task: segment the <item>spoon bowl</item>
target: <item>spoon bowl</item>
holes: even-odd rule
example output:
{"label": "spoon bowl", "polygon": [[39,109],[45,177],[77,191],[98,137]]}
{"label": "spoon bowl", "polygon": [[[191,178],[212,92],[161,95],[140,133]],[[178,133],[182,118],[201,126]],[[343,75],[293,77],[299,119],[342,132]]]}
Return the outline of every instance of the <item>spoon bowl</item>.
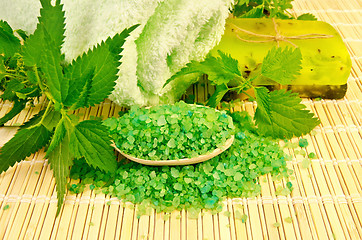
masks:
{"label": "spoon bowl", "polygon": [[220,154],[229,148],[232,144],[234,140],[234,135],[233,135],[219,148],[217,148],[213,151],[207,154],[197,156],[197,157],[192,158],[188,158],[173,160],[149,160],[137,158],[133,156],[127,154],[118,149],[114,143],[113,147],[121,154],[128,159],[141,164],[155,166],[167,166],[186,165],[193,164],[203,162],[212,158]]}

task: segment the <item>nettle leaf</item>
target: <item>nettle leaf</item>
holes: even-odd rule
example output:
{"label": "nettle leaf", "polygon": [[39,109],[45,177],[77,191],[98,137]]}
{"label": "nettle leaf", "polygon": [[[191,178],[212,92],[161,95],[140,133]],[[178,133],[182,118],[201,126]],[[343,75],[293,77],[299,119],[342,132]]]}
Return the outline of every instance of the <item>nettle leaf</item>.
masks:
{"label": "nettle leaf", "polygon": [[204,66],[205,72],[203,73],[208,75],[208,78],[211,82],[212,83],[216,85],[226,84],[232,80],[237,76],[240,76],[237,74],[235,74],[234,70],[232,67],[228,67],[224,61],[226,61],[220,57],[216,58],[211,56],[207,58],[206,58],[204,62],[202,63]]}
{"label": "nettle leaf", "polygon": [[64,79],[61,63],[61,56],[60,47],[56,46],[52,38],[44,28],[44,46],[43,53],[41,57],[41,64],[40,62],[41,69],[44,74],[49,91],[55,100],[60,103],[67,97],[69,85],[69,81],[66,79]]}
{"label": "nettle leaf", "polygon": [[287,18],[291,18],[289,17],[288,16],[286,10],[292,8],[292,4],[290,3],[294,0],[274,0],[274,1],[267,4],[267,9],[270,13],[269,17],[271,18],[275,17],[284,19]]}
{"label": "nettle leaf", "polygon": [[191,61],[184,67],[179,71],[170,77],[165,83],[163,87],[164,87],[170,83],[171,82],[180,77],[186,76],[192,74],[192,75],[196,74],[200,74],[194,77],[196,78],[204,73],[205,71],[203,68],[202,63],[195,61]]}
{"label": "nettle leaf", "polygon": [[51,152],[47,152],[47,156],[49,160],[51,169],[53,169],[53,174],[55,178],[56,182],[56,187],[58,203],[57,214],[58,215],[61,209],[61,207],[64,201],[64,197],[66,192],[67,178],[70,173],[70,169],[73,164],[73,160],[74,156],[72,154],[69,149],[70,143],[70,138],[68,133],[64,132],[64,134],[60,142],[57,143],[57,144]]}
{"label": "nettle leaf", "polygon": [[268,53],[264,59],[262,64],[261,73],[263,76],[267,77],[276,82],[283,85],[291,83],[295,78],[295,76],[300,75],[299,71],[302,69],[301,63],[302,57],[301,52],[299,48],[295,48],[295,49],[287,47],[285,49],[273,47]]}
{"label": "nettle leaf", "polygon": [[[88,69],[89,72],[83,72],[78,80],[79,81],[71,81],[70,84],[74,84],[70,89],[70,96],[72,96],[74,92],[78,96],[75,98],[68,97],[64,102],[66,106],[74,106],[71,108],[75,109],[80,108],[85,106],[89,106],[89,97],[92,85],[94,73],[94,69]],[[74,88],[75,85],[79,86],[79,90],[78,88]]]}
{"label": "nettle leaf", "polygon": [[22,130],[23,129],[29,128],[34,125],[40,122],[41,117],[42,117],[45,112],[45,110],[42,110],[32,116],[29,120],[25,122],[19,127],[18,131]]}
{"label": "nettle leaf", "polygon": [[13,32],[16,32],[21,38],[21,39],[25,41],[28,37],[28,35],[24,30],[20,29],[17,29]]}
{"label": "nettle leaf", "polygon": [[84,157],[88,164],[94,167],[97,167],[102,170],[111,173],[115,172],[117,166],[113,149],[111,146],[111,139],[108,134],[108,128],[99,121],[93,120],[87,120],[81,122],[75,126],[74,130],[70,136],[70,149],[76,158]]}
{"label": "nettle leaf", "polygon": [[38,66],[44,74],[49,91],[55,100],[60,103],[65,99],[68,93],[69,84],[67,80],[63,78],[61,63],[64,57],[61,53],[61,47],[63,42],[65,29],[65,23],[64,11],[62,10],[62,6],[58,0],[53,7],[50,0],[41,0],[42,7],[40,13],[39,22],[35,31],[24,43],[23,54],[24,64],[28,66]]}
{"label": "nettle leaf", "polygon": [[40,10],[40,13],[39,22],[43,24],[45,28],[46,31],[48,32],[55,44],[55,45],[60,47],[63,43],[65,36],[64,38],[65,26],[65,13],[63,10],[63,6],[64,5],[60,4],[60,0],[56,0],[54,7],[51,3],[51,0],[40,0],[42,7]]}
{"label": "nettle leaf", "polygon": [[192,61],[166,81],[165,86],[172,81],[179,77],[183,76],[197,73],[202,74],[207,74],[209,79],[212,84],[219,85],[226,84],[237,77],[241,77],[241,73],[238,64],[238,60],[234,59],[229,55],[218,50],[219,57],[215,57],[210,55],[209,54],[203,62]]}
{"label": "nettle leaf", "polygon": [[[42,126],[43,124],[51,133],[57,125],[58,123],[61,119],[61,113],[53,110],[49,112],[48,111],[47,116],[45,116],[42,122]],[[45,112],[45,110],[41,110],[40,112],[36,114],[26,122],[22,125],[20,126],[19,130],[29,128],[39,123],[43,116]]]}
{"label": "nettle leaf", "polygon": [[220,64],[223,68],[226,71],[238,76],[241,76],[241,73],[239,68],[239,64],[237,59],[232,58],[230,54],[224,53],[222,51],[218,50],[218,53],[220,56],[219,60],[221,64]]}
{"label": "nettle leaf", "polygon": [[49,145],[48,149],[47,149],[45,158],[46,158],[52,153],[54,149],[56,149],[60,143],[63,139],[66,133],[66,128],[64,124],[64,118],[62,118],[56,126],[55,130]]}
{"label": "nettle leaf", "polygon": [[[5,79],[6,73],[6,69],[5,65],[4,56],[0,55],[0,84],[1,82],[1,81],[4,77]],[[0,87],[1,89],[1,85]]]}
{"label": "nettle leaf", "polygon": [[258,119],[258,121],[263,121],[269,123],[270,125],[272,121],[271,116],[271,110],[270,106],[271,102],[271,98],[269,94],[269,90],[267,88],[263,87],[256,87],[254,88],[257,105],[257,108],[255,112],[255,119]]}
{"label": "nettle leaf", "polygon": [[57,125],[61,118],[62,117],[60,112],[52,110],[53,111],[48,112],[46,116],[44,118],[42,122],[42,123],[49,131],[53,131],[54,129]]}
{"label": "nettle leaf", "polygon": [[41,124],[41,125],[26,129],[23,129],[17,132],[12,139],[9,140],[0,150],[0,172],[2,172],[9,168],[9,167],[31,155],[31,154],[37,152],[41,148],[46,145],[49,141],[51,133],[45,126]]}
{"label": "nettle leaf", "polygon": [[38,23],[38,27],[33,34],[29,36],[29,37],[25,42],[22,49],[22,53],[25,66],[29,66],[40,65],[40,62],[42,53],[43,45],[42,41],[43,37],[43,31],[39,29],[39,25]]}
{"label": "nettle leaf", "polygon": [[229,90],[225,83],[221,85],[217,85],[215,91],[212,96],[208,99],[207,105],[211,107],[217,107],[217,106],[221,101],[224,96]]}
{"label": "nettle leaf", "polygon": [[6,21],[0,20],[0,30],[1,32],[5,32],[7,34],[13,35],[13,29],[11,27]]}
{"label": "nettle leaf", "polygon": [[117,34],[112,38],[108,38],[108,39],[82,55],[72,62],[73,63],[65,68],[65,77],[70,80],[69,94],[64,103],[67,106],[71,106],[77,102],[76,108],[81,107],[87,107],[92,106],[101,102],[111,93],[115,85],[117,78],[118,68],[120,64],[120,54],[122,51],[122,46],[129,35],[138,25],[136,25],[130,28],[124,29],[121,34]]}
{"label": "nettle leaf", "polygon": [[297,20],[305,20],[316,21],[317,19],[317,17],[310,13],[306,13],[304,14],[303,14],[297,17]]}
{"label": "nettle leaf", "polygon": [[42,7],[40,11],[40,17],[38,18],[39,22],[36,29],[33,34],[28,37],[24,44],[23,49],[23,54],[24,64],[28,66],[32,66],[36,65],[41,68],[42,55],[44,54],[44,45],[48,39],[44,39],[44,29],[46,31],[55,45],[60,49],[64,39],[65,25],[65,21],[64,12],[62,9],[63,5],[61,5],[59,0],[57,0],[55,6],[51,5],[51,0],[41,0]]}
{"label": "nettle leaf", "polygon": [[262,5],[260,5],[256,7],[253,7],[251,10],[240,16],[242,18],[260,18],[264,15],[263,10],[264,10],[264,6]]}
{"label": "nettle leaf", "polygon": [[276,138],[287,138],[289,139],[295,136],[299,137],[300,136],[308,133],[320,123],[318,119],[314,117],[314,114],[305,109],[305,105],[301,104],[301,98],[299,98],[298,94],[283,90],[278,90],[269,93],[270,97],[270,107],[269,105],[271,116],[269,116],[270,122],[264,120],[269,117],[267,117],[262,114],[256,114],[254,118],[258,127],[258,131],[261,135],[270,136]]}
{"label": "nettle leaf", "polygon": [[5,59],[12,57],[19,50],[21,46],[20,41],[13,33],[12,29],[6,21],[4,21],[0,20],[0,54],[4,54]]}
{"label": "nettle leaf", "polygon": [[237,0],[236,2],[235,0],[235,5],[238,5],[249,4],[250,0]]}
{"label": "nettle leaf", "polygon": [[0,96],[3,100],[6,100],[13,101],[17,99],[16,92],[24,88],[24,85],[20,80],[16,79],[12,79],[11,81],[7,82],[5,86],[5,90],[3,92]]}

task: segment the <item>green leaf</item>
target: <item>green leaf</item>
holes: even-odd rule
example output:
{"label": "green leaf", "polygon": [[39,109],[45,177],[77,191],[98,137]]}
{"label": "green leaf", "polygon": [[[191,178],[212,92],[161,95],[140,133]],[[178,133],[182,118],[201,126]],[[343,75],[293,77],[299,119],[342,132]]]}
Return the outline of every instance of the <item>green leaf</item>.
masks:
{"label": "green leaf", "polygon": [[314,14],[308,13],[304,13],[306,14],[303,14],[297,17],[297,20],[306,20],[315,21],[317,20],[316,16],[312,15]]}
{"label": "green leaf", "polygon": [[[1,85],[1,81],[4,77],[5,78],[6,73],[6,69],[4,61],[4,56],[0,55],[0,83]],[[0,84],[0,88],[2,87]]]}
{"label": "green leaf", "polygon": [[47,144],[50,138],[50,133],[46,127],[41,124],[41,125],[27,129],[23,129],[17,132],[12,139],[9,140],[0,150],[0,172],[5,171],[9,167],[31,155],[31,154],[37,152],[41,148]]}
{"label": "green leaf", "polygon": [[39,24],[38,23],[38,27],[33,34],[29,36],[29,38],[25,42],[22,49],[22,53],[24,62],[24,65],[29,66],[40,65],[40,63],[41,57],[43,53],[42,48],[43,50],[43,41],[42,43],[43,35],[43,31],[42,31]]}
{"label": "green leaf", "polygon": [[[236,17],[243,17],[241,16],[254,8],[254,7],[249,5],[250,1],[248,0],[236,0],[234,6],[234,8],[232,10],[233,15]],[[255,4],[254,1],[253,4]]]}
{"label": "green leaf", "polygon": [[[241,75],[237,65],[238,64],[237,60],[232,59],[231,57],[225,54],[221,57],[216,58],[211,56],[207,57],[203,63],[204,69],[205,69],[203,73],[208,75],[208,79],[214,84],[217,85],[226,84],[237,77],[240,77]],[[232,63],[230,66],[228,64]]]}
{"label": "green leaf", "polygon": [[271,110],[270,106],[271,102],[271,98],[269,94],[269,90],[265,87],[256,87],[254,88],[257,105],[257,108],[255,112],[255,118],[259,120],[257,121],[261,121],[271,124],[272,121],[271,116]]}
{"label": "green leaf", "polygon": [[40,122],[41,117],[42,117],[45,112],[45,110],[42,110],[40,111],[34,115],[27,121],[22,124],[19,128],[18,131],[22,130],[23,129],[29,128],[34,125]]}
{"label": "green leaf", "polygon": [[283,19],[290,18],[288,15],[287,9],[291,9],[292,8],[292,4],[290,3],[294,0],[274,0],[266,5],[266,8],[269,12],[269,17],[271,18],[275,18],[275,17]]}
{"label": "green leaf", "polygon": [[61,47],[63,42],[65,29],[65,23],[64,11],[62,10],[62,6],[58,0],[53,7],[50,0],[41,0],[42,7],[40,11],[39,23],[38,23],[37,28],[33,34],[24,42],[23,53],[24,64],[28,66],[36,66],[41,68],[41,73],[43,71],[50,93],[56,102],[60,103],[67,97],[69,85],[67,79],[63,79],[63,76],[61,63],[64,59],[64,57],[61,53]]}
{"label": "green leaf", "polygon": [[51,110],[46,116],[43,120],[42,124],[50,131],[53,131],[54,129],[57,125],[61,118],[61,113],[57,111]]}
{"label": "green leaf", "polygon": [[295,49],[287,47],[283,49],[274,47],[269,51],[267,55],[264,59],[262,64],[261,73],[264,76],[269,78],[278,83],[283,85],[291,83],[299,73],[301,69],[301,63],[302,57],[301,52],[299,48],[295,48]]}
{"label": "green leaf", "polygon": [[0,20],[0,31],[2,31],[6,33],[7,34],[13,35],[13,31],[11,27],[6,21]]}
{"label": "green leaf", "polygon": [[263,12],[264,8],[263,5],[259,5],[259,6],[253,8],[249,11],[241,15],[240,18],[260,18],[264,15]]}
{"label": "green leaf", "polygon": [[164,87],[170,83],[171,82],[180,77],[186,76],[192,74],[198,74],[202,75],[202,73],[206,71],[203,69],[202,63],[195,61],[191,61],[190,63],[186,64],[186,66],[169,78],[165,83],[163,87]]}
{"label": "green leaf", "polygon": [[40,14],[39,23],[41,23],[44,25],[45,29],[49,34],[54,42],[56,46],[61,47],[62,43],[63,44],[65,28],[65,14],[63,10],[63,6],[64,5],[60,4],[60,0],[56,0],[54,5],[51,4],[51,0],[40,0],[40,1],[42,5],[42,9],[40,9]]}
{"label": "green leaf", "polygon": [[91,120],[87,120],[82,122],[75,126],[74,130],[70,136],[70,149],[74,156],[78,158],[84,157],[88,164],[94,167],[98,167],[101,170],[113,173],[116,169],[116,162],[114,152],[111,146],[111,139],[108,134],[108,130],[106,126],[102,125],[100,121]]}
{"label": "green leaf", "polygon": [[68,133],[64,133],[62,140],[55,146],[53,151],[47,152],[47,156],[49,160],[51,169],[53,169],[53,174],[55,178],[56,182],[56,187],[58,203],[57,214],[58,215],[61,209],[61,207],[64,201],[64,197],[66,192],[67,178],[70,173],[70,169],[73,164],[73,156],[69,150],[70,141]]}
{"label": "green leaf", "polygon": [[117,78],[118,68],[120,64],[120,54],[122,51],[122,46],[129,35],[137,26],[137,25],[124,30],[120,34],[116,34],[113,38],[108,38],[108,39],[82,55],[72,62],[73,63],[65,68],[65,77],[70,80],[69,94],[64,103],[67,106],[71,106],[75,103],[75,108],[92,106],[101,102],[111,93],[115,85],[115,82]]}
{"label": "green leaf", "polygon": [[[320,123],[318,119],[314,117],[313,118],[314,114],[305,109],[305,105],[301,104],[301,100],[296,93],[291,93],[290,91],[280,90],[269,93],[270,97],[270,116],[264,116],[261,111],[260,114],[255,114],[255,120],[258,127],[258,132],[263,135],[281,139],[286,138],[291,138],[294,136],[298,137],[309,132]],[[270,118],[271,122],[266,121],[264,120]]]}
{"label": "green leaf", "polygon": [[25,40],[24,41],[28,38],[28,35],[25,31],[21,29],[18,29],[14,31],[23,39],[21,40]]}
{"label": "green leaf", "polygon": [[224,96],[229,90],[225,83],[221,85],[217,85],[215,91],[212,96],[208,99],[207,105],[215,108],[221,101]]}
{"label": "green leaf", "polygon": [[80,83],[84,83],[83,87],[79,93],[79,95],[78,97],[73,99],[69,98],[67,99],[65,103],[67,104],[70,100],[73,105],[72,109],[77,109],[83,107],[87,107],[89,106],[88,101],[89,103],[89,97],[92,86],[92,79],[94,75],[94,69],[89,69],[89,71],[88,73],[84,72],[78,84]]}
{"label": "green leaf", "polygon": [[197,73],[202,74],[207,74],[209,79],[213,84],[218,85],[227,84],[232,80],[236,78],[242,78],[241,72],[240,72],[237,60],[232,58],[230,55],[226,54],[221,51],[218,51],[220,57],[216,57],[209,55],[206,58],[203,62],[192,61],[166,81],[165,86],[175,79],[179,77]]}
{"label": "green leaf", "polygon": [[224,70],[235,75],[240,76],[241,76],[241,73],[239,68],[239,64],[237,59],[232,58],[230,54],[223,53],[222,51],[218,50],[218,54],[220,55],[220,58],[218,59]]}
{"label": "green leaf", "polygon": [[16,92],[24,88],[24,84],[19,80],[15,79],[13,79],[6,83],[4,92],[3,93],[0,97],[4,100],[6,100],[13,101],[18,99],[17,95],[16,97]]}
{"label": "green leaf", "polygon": [[64,124],[64,118],[62,118],[57,125],[55,129],[54,133],[50,142],[50,144],[46,152],[46,154],[45,158],[46,158],[52,153],[55,148],[57,148],[60,143],[63,139],[66,133],[66,128]]}
{"label": "green leaf", "polygon": [[236,2],[235,0],[235,5],[238,5],[249,4],[250,0],[237,0]]}
{"label": "green leaf", "polygon": [[[44,46],[47,42],[47,40],[52,40],[56,47],[60,49],[64,39],[65,25],[65,21],[64,12],[62,9],[63,5],[57,0],[55,6],[51,5],[51,0],[41,0],[42,9],[41,7],[40,12],[39,22],[36,29],[32,35],[24,42],[23,50],[24,64],[28,66],[36,65],[41,67],[42,56],[44,55]],[[44,30],[45,30],[52,39],[44,39]]]}
{"label": "green leaf", "polygon": [[39,87],[35,85],[32,85],[28,86],[24,87],[26,88],[21,89],[15,93],[20,99],[20,95],[23,99],[28,99],[26,100],[31,101],[29,98],[41,97],[41,91]]}
{"label": "green leaf", "polygon": [[275,15],[273,15],[274,18],[281,19],[291,19],[292,17],[286,13],[282,12],[276,12]]}
{"label": "green leaf", "polygon": [[[61,116],[60,112],[52,110],[46,114],[48,115],[44,117],[42,124],[43,125],[51,132],[52,132],[57,125],[60,120],[61,120]],[[36,114],[21,126],[20,125],[20,130],[23,129],[29,128],[39,123],[45,112],[45,110],[41,110],[40,112]]]}
{"label": "green leaf", "polygon": [[60,48],[57,46],[55,44],[48,32],[44,28],[44,47],[40,65],[45,77],[49,92],[57,102],[61,103],[66,98],[68,93],[69,83],[63,76],[62,67],[60,64],[62,59],[61,60],[61,55]]}
{"label": "green leaf", "polygon": [[0,55],[4,54],[5,59],[12,57],[20,48],[21,46],[20,41],[15,35],[14,37],[13,31],[9,24],[5,21],[0,20]]}

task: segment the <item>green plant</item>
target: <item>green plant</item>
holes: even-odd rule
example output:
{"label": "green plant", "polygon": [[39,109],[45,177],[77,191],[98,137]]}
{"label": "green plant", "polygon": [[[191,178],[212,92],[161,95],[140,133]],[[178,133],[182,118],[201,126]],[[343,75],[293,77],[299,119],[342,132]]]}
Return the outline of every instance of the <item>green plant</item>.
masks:
{"label": "green plant", "polygon": [[[265,17],[269,18],[290,19],[296,18],[291,14],[289,10],[291,10],[293,6],[292,5],[293,0],[236,0],[234,4],[233,10],[232,12],[234,16],[244,18],[258,18]],[[303,20],[316,20],[315,16],[309,13],[300,15],[296,19]]]}
{"label": "green plant", "polygon": [[175,78],[192,74],[207,74],[209,80],[211,84],[215,85],[216,90],[208,100],[207,105],[215,107],[221,102],[226,93],[231,91],[248,94],[246,90],[253,89],[255,94],[255,99],[258,105],[254,118],[257,128],[259,134],[276,138],[289,138],[309,133],[313,128],[319,124],[319,120],[312,115],[305,107],[298,96],[298,94],[283,90],[269,91],[265,86],[255,86],[251,83],[261,78],[266,78],[279,84],[289,84],[299,72],[301,68],[301,61],[302,57],[299,48],[283,48],[272,48],[264,59],[262,64],[252,75],[241,71],[238,61],[230,56],[220,51],[218,58],[209,54],[204,61],[200,62],[192,61],[167,81],[166,84],[174,80]]}
{"label": "green plant", "polygon": [[[131,27],[99,44],[77,58],[70,64],[65,63],[61,48],[64,40],[65,24],[64,12],[59,0],[53,6],[50,0],[41,0],[42,7],[40,13],[39,22],[34,33],[28,37],[23,38],[25,44],[21,45],[7,22],[1,22],[0,35],[1,65],[1,82],[4,92],[1,97],[15,102],[12,116],[5,116],[4,122],[22,109],[26,102],[33,101],[34,97],[45,96],[48,103],[47,108],[36,115],[22,126],[12,139],[7,142],[0,150],[0,172],[29,156],[44,147],[56,180],[58,201],[58,214],[64,200],[67,180],[74,158],[84,158],[89,165],[110,173],[114,173],[116,169],[116,161],[107,127],[103,125],[101,121],[93,120],[80,121],[71,111],[84,107],[94,106],[102,101],[110,94],[114,87],[120,61],[123,43],[128,35],[136,26]],[[17,106],[21,103],[21,107]]]}

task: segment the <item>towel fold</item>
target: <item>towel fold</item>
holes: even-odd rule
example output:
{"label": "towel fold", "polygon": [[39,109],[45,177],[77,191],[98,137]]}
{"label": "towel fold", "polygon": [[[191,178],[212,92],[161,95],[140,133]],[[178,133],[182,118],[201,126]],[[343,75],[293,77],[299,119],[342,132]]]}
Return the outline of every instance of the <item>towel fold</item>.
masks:
{"label": "towel fold", "polygon": [[[176,101],[191,84],[191,79],[184,79],[172,82],[168,87],[162,88],[166,80],[192,60],[201,61],[211,49],[219,42],[224,30],[225,20],[228,16],[232,0],[105,0],[101,1],[91,0],[63,0],[66,20],[65,40],[62,50],[69,62],[91,47],[126,28],[136,24],[141,24],[125,42],[122,61],[116,86],[109,98],[118,104],[124,106],[129,106],[135,104],[144,106]],[[0,0],[0,18],[6,21],[15,29],[22,29],[31,33],[35,30],[39,13],[40,5],[39,0]]]}

